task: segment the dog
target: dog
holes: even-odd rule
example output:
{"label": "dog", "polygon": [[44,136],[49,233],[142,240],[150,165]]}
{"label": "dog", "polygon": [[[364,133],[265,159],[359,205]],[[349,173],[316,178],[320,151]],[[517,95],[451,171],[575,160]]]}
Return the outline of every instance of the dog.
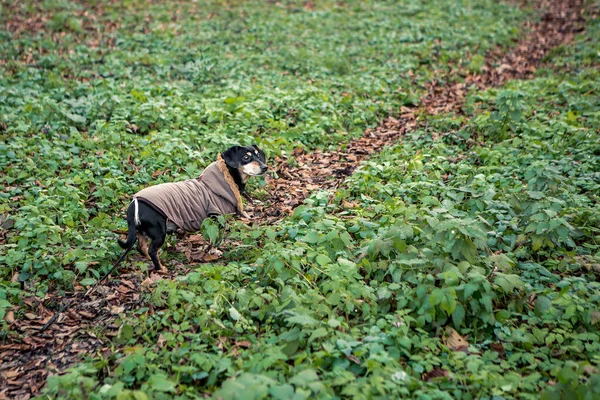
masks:
{"label": "dog", "polygon": [[166,183],[148,187],[135,194],[127,210],[128,233],[126,241],[118,240],[119,245],[126,250],[114,267],[116,267],[138,241],[137,251],[152,261],[154,270],[168,271],[159,261],[158,250],[163,246],[167,234],[179,229],[185,232],[199,231],[203,220],[213,216],[231,214],[247,216],[244,212],[241,196],[244,192],[246,183],[250,177],[264,175],[268,169],[264,152],[255,145],[250,146],[234,146],[219,154],[216,161],[207,167],[199,178],[172,183]]}

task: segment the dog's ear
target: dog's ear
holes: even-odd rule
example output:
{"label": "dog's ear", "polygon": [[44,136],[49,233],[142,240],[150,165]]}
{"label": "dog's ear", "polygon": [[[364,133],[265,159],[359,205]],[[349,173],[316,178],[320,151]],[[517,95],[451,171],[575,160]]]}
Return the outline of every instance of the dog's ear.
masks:
{"label": "dog's ear", "polygon": [[251,147],[255,149],[258,153],[263,161],[263,163],[266,159],[265,154],[256,144],[253,144]]}
{"label": "dog's ear", "polygon": [[234,168],[239,168],[241,165],[241,161],[240,152],[246,151],[243,147],[239,146],[232,146],[224,152],[221,155],[228,166]]}

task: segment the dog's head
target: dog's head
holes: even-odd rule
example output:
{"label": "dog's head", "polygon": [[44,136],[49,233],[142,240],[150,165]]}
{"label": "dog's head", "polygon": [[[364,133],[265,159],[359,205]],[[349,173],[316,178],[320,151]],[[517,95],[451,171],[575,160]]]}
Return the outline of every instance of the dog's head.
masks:
{"label": "dog's head", "polygon": [[229,167],[237,169],[239,172],[243,182],[245,182],[251,176],[257,176],[264,175],[268,169],[264,152],[255,145],[250,146],[233,146],[221,154],[225,162]]}

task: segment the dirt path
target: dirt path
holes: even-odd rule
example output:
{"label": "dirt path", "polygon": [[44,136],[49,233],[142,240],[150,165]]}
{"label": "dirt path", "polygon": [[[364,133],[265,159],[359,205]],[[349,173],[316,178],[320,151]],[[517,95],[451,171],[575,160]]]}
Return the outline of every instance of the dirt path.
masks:
{"label": "dirt path", "polygon": [[[427,92],[418,107],[402,109],[396,118],[388,118],[375,128],[366,130],[364,135],[336,151],[316,151],[308,153],[299,150],[289,156],[295,159],[294,166],[289,165],[287,158],[275,158],[277,177],[269,182],[269,197],[259,205],[248,205],[248,212],[261,224],[273,224],[290,213],[314,190],[335,188],[354,171],[362,160],[386,146],[393,144],[405,133],[414,129],[418,124],[416,115],[423,112],[431,114],[453,112],[460,113],[468,90],[498,86],[512,79],[530,78],[551,49],[559,45],[570,43],[575,35],[583,30],[584,0],[538,0],[534,5],[544,13],[540,21],[526,24],[527,34],[510,49],[495,49],[487,55],[481,73],[473,74],[463,70],[452,70],[436,82],[456,82],[442,85],[433,81],[426,85]],[[141,293],[157,279],[170,279],[187,271],[180,266],[172,270],[168,276],[151,275],[143,281],[139,271],[119,274],[119,279],[100,285],[97,291],[85,299],[83,287],[76,287],[76,292],[61,297],[49,292],[44,298],[28,297],[23,300],[29,311],[23,320],[15,320],[11,314],[6,318],[15,334],[0,342],[0,399],[28,399],[40,391],[49,375],[63,371],[86,355],[110,353],[110,338],[117,336],[119,327],[116,320],[121,313],[140,307]],[[197,245],[201,240],[196,234],[181,244],[184,251]],[[67,304],[71,305],[60,313],[55,312]]]}

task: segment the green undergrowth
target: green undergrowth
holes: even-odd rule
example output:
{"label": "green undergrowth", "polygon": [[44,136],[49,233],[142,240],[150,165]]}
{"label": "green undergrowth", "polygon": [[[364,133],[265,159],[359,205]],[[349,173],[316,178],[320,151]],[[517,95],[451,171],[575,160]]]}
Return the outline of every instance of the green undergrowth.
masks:
{"label": "green undergrowth", "polygon": [[[510,82],[505,87],[470,95],[467,117],[444,116],[428,118],[426,127],[405,136],[401,143],[364,162],[337,193],[317,192],[277,227],[233,227],[228,240],[241,243],[227,252],[228,264],[205,264],[175,281],[161,281],[146,296],[145,306],[122,318],[120,334],[110,355],[98,355],[62,376],[51,378],[45,392],[48,398],[73,397],[135,399],[189,398],[260,399],[350,398],[491,399],[592,399],[600,397],[600,283],[600,174],[600,69],[580,64],[567,72],[542,71],[535,80]],[[593,43],[582,38],[557,61],[574,67]],[[460,352],[452,346],[450,326],[468,342]],[[588,32],[598,32],[598,22],[592,21]]]}
{"label": "green undergrowth", "polygon": [[325,1],[321,2],[205,1],[184,2],[104,1],[78,2],[63,0],[57,1],[0,2],[0,223],[7,241],[0,251],[0,301],[3,307],[18,298],[17,284],[9,284],[14,277],[39,295],[53,289],[72,289],[74,282],[91,283],[110,267],[119,252],[114,231],[126,229],[122,216],[130,196],[145,185],[196,177],[228,145],[257,143],[271,156],[296,148],[337,147],[389,114],[397,114],[401,106],[417,102],[426,81],[440,78],[432,72],[464,67],[475,54],[480,56],[493,46],[511,44],[525,15],[520,9],[490,0],[444,2],[412,0],[401,1]]}

